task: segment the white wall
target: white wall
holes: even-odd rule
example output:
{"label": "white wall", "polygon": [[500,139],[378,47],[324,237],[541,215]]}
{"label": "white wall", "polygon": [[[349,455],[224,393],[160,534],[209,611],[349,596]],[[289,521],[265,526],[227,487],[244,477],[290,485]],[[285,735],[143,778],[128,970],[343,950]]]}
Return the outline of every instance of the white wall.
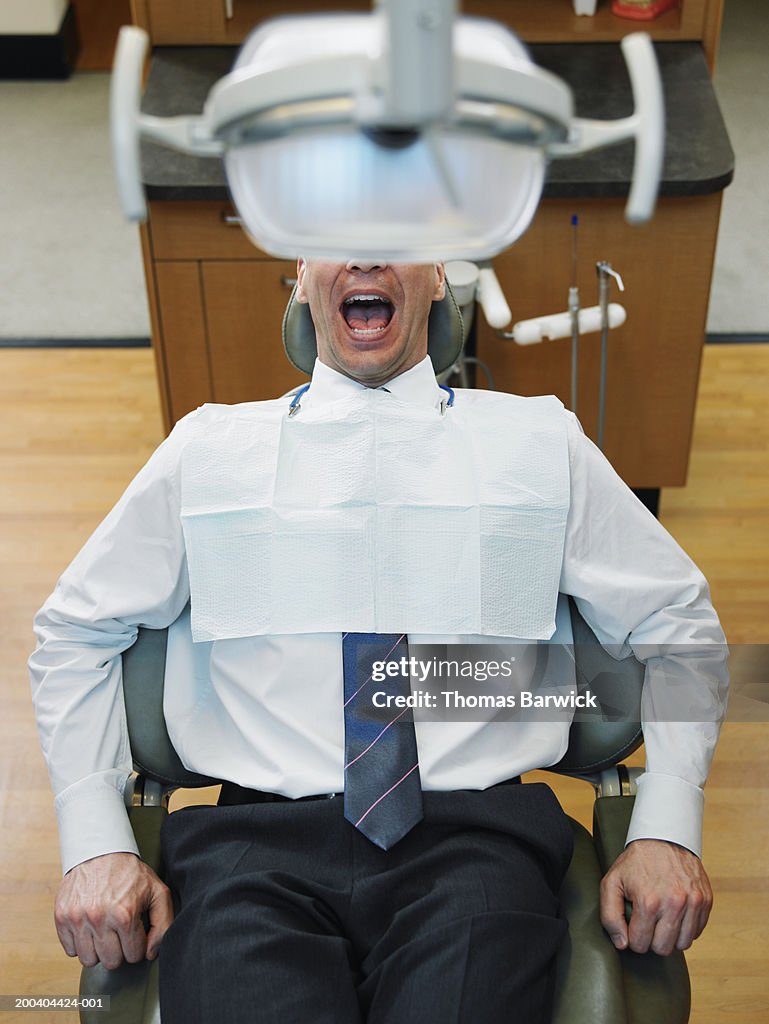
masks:
{"label": "white wall", "polygon": [[68,0],[0,0],[0,34],[9,35],[56,34],[59,30],[64,14],[68,6]]}

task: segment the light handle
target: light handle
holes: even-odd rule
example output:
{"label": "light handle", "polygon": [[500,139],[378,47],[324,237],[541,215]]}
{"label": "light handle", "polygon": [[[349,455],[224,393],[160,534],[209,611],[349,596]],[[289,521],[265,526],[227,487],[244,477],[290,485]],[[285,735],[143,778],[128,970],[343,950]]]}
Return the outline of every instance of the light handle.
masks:
{"label": "light handle", "polygon": [[549,145],[546,152],[552,157],[568,157],[605,147],[630,139],[635,143],[634,164],[629,196],[625,211],[626,220],[631,223],[647,222],[653,215],[663,164],[665,135],[664,103],[661,78],[650,36],[645,33],[633,33],[623,38],[621,47],[630,79],[635,109],[631,116],[611,121],[574,118],[568,141]]}
{"label": "light handle", "polygon": [[623,38],[621,47],[626,62],[634,99],[636,121],[634,163],[633,175],[625,215],[628,223],[642,223],[648,221],[653,215],[663,165],[665,137],[665,116],[663,90],[659,70],[650,38],[645,33],[634,33]]}
{"label": "light handle", "polygon": [[121,206],[127,219],[140,222],[146,220],[147,214],[146,202],[142,183],[140,145],[140,110],[142,77],[149,44],[149,37],[144,30],[131,26],[123,26],[119,33],[110,90],[110,126],[113,163]]}

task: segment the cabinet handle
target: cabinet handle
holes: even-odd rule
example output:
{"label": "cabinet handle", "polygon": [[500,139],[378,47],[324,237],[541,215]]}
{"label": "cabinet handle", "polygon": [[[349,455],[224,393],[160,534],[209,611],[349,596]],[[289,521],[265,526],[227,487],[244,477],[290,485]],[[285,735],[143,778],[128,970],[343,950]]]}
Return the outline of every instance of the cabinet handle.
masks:
{"label": "cabinet handle", "polygon": [[221,217],[222,223],[228,226],[238,227],[242,226],[242,219],[236,214],[222,213]]}
{"label": "cabinet handle", "polygon": [[281,278],[281,283],[284,287],[289,288],[293,288],[297,283],[297,279],[282,275]]}
{"label": "cabinet handle", "polygon": [[228,21],[232,19],[234,15],[234,0],[224,0],[225,13],[225,17]]}

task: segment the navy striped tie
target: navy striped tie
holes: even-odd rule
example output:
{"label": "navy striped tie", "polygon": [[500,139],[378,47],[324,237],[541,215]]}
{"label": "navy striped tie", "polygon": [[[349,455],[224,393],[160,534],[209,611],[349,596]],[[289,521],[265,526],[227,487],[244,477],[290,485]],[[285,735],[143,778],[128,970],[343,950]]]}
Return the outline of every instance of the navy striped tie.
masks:
{"label": "navy striped tie", "polygon": [[379,710],[371,699],[376,692],[392,696],[410,696],[410,679],[407,671],[389,675],[382,669],[382,681],[374,681],[372,677],[374,662],[388,663],[409,657],[406,634],[345,633],[343,637],[344,696],[345,704],[345,775],[344,816],[374,843],[386,850],[400,840],[423,816],[421,784],[412,709],[393,706]]}

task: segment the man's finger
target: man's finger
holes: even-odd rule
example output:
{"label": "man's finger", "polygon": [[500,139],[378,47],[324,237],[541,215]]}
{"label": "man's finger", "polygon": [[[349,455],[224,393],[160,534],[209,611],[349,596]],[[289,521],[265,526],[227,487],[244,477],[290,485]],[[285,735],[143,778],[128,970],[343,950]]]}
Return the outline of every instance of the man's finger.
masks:
{"label": "man's finger", "polygon": [[123,951],[119,935],[110,927],[105,927],[102,935],[95,937],[94,942],[95,951],[99,961],[106,969],[113,970],[120,966],[124,960]]}
{"label": "man's finger", "polygon": [[85,929],[80,929],[76,936],[76,945],[78,958],[83,966],[88,967],[94,966],[98,961],[98,955],[95,948],[92,934]]}
{"label": "man's finger", "polygon": [[704,929],[707,923],[712,905],[712,892],[708,884],[703,892],[696,891],[690,898],[676,946],[680,950],[688,949]]}
{"label": "man's finger", "polygon": [[665,895],[654,893],[637,902],[640,914],[636,929],[632,918],[630,926],[630,946],[634,951],[643,953],[650,949],[658,955],[668,956],[676,946],[684,918],[690,903],[689,894],[681,888],[670,891]]}
{"label": "man's finger", "polygon": [[708,877],[704,876],[704,895],[702,904],[697,917],[697,930],[694,937],[697,938],[705,928],[709,919],[713,904],[713,892]]}
{"label": "man's finger", "polygon": [[169,889],[163,885],[156,885],[153,890],[153,894],[149,909],[150,929],[147,935],[147,958],[153,960],[157,955],[158,949],[165,933],[170,926],[174,918],[172,899]]}
{"label": "man's finger", "polygon": [[645,905],[639,899],[634,903],[632,913],[628,928],[628,945],[631,950],[637,953],[646,953],[652,946],[660,915],[659,908],[654,905]]}
{"label": "man's finger", "polygon": [[696,905],[690,903],[683,917],[678,935],[675,942],[675,948],[679,950],[685,950],[689,948],[700,933],[701,929],[699,928],[700,908]]}
{"label": "man's finger", "polygon": [[136,963],[145,958],[147,947],[147,938],[140,912],[136,911],[130,919],[122,921],[118,930],[118,934],[122,951],[122,955],[127,962]]}
{"label": "man's finger", "polygon": [[661,915],[656,924],[649,947],[656,954],[662,956],[668,956],[675,948],[680,935],[685,913],[685,906],[678,910],[674,907],[668,909]]}
{"label": "man's finger", "polygon": [[67,956],[72,957],[77,957],[77,950],[74,936],[72,931],[68,925],[55,919],[55,925],[58,938]]}
{"label": "man's finger", "polygon": [[628,942],[628,931],[624,913],[625,901],[625,895],[621,886],[609,874],[601,883],[601,922],[616,948],[621,949],[627,948]]}

